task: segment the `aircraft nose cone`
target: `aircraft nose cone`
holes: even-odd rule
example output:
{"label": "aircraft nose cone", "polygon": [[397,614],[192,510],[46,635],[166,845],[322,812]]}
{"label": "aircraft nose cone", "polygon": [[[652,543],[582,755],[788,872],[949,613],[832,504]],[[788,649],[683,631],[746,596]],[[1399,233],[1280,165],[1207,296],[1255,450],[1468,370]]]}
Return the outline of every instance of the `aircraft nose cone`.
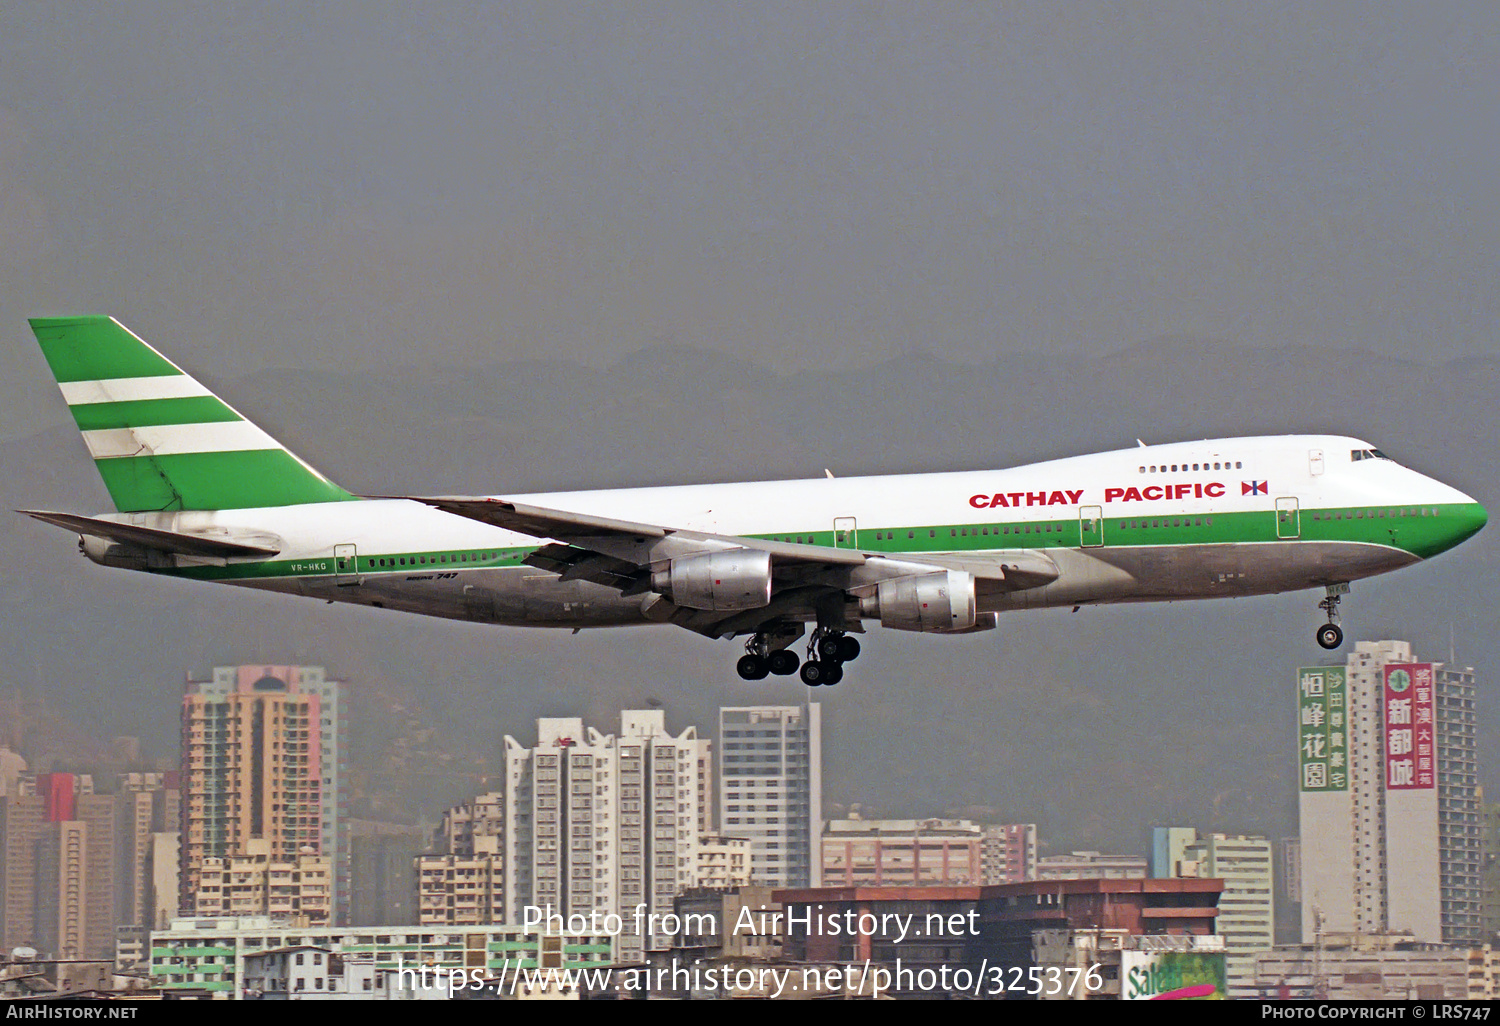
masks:
{"label": "aircraft nose cone", "polygon": [[1478,533],[1488,522],[1488,512],[1480,503],[1466,496],[1467,502],[1453,508],[1446,533],[1448,537],[1446,549],[1457,545]]}

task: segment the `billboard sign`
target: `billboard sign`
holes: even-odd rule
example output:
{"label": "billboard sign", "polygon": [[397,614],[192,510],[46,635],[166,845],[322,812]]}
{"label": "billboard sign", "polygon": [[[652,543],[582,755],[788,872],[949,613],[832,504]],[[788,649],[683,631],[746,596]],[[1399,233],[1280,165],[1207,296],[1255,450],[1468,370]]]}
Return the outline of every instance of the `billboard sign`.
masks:
{"label": "billboard sign", "polygon": [[1384,699],[1383,703],[1384,735],[1383,759],[1386,790],[1429,790],[1435,787],[1436,748],[1435,743],[1435,688],[1433,663],[1417,664],[1387,664],[1384,668]]}
{"label": "billboard sign", "polygon": [[1185,951],[1177,950],[1155,951],[1126,950],[1121,952],[1121,1000],[1136,1000],[1227,999],[1225,955],[1223,951]]}
{"label": "billboard sign", "polygon": [[1346,670],[1340,666],[1301,668],[1298,673],[1299,786],[1302,792],[1344,791],[1348,790],[1348,719]]}

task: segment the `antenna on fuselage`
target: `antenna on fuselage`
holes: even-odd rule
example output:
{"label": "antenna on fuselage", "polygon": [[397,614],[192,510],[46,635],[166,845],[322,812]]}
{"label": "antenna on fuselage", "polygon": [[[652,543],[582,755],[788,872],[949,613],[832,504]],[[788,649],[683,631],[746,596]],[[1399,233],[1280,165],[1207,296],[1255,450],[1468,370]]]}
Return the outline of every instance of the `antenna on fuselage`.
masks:
{"label": "antenna on fuselage", "polygon": [[1147,447],[1146,443],[1138,438],[1137,441],[1139,447],[1143,448]]}

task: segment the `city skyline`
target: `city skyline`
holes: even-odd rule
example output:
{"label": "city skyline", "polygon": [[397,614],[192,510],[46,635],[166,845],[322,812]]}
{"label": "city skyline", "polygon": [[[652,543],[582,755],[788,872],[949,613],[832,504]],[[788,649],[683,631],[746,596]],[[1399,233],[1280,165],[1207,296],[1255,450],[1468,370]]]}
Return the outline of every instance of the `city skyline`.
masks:
{"label": "city skyline", "polygon": [[[1386,958],[1402,936],[1429,944],[1478,944],[1481,938],[1480,832],[1473,727],[1478,694],[1475,670],[1428,662],[1406,641],[1359,642],[1344,664],[1301,668],[1286,693],[1296,707],[1302,818],[1302,936],[1273,937],[1274,907],[1288,899],[1275,877],[1276,841],[1182,825],[1152,830],[1151,858],[1085,850],[1035,859],[1036,827],[936,818],[903,821],[821,817],[821,705],[720,707],[717,738],[702,736],[695,725],[670,726],[665,708],[618,710],[619,731],[605,734],[580,718],[540,718],[530,748],[507,734],[504,783],[447,811],[425,854],[411,853],[412,871],[397,870],[414,894],[395,903],[419,912],[407,926],[378,919],[363,928],[481,932],[503,951],[526,951],[557,930],[580,935],[569,950],[630,965],[678,952],[677,927],[617,928],[573,926],[602,921],[677,922],[679,894],[705,907],[704,879],[723,872],[702,857],[737,837],[746,873],[725,892],[900,903],[904,883],[937,900],[1030,900],[1025,885],[1131,887],[1222,885],[1216,921],[1195,926],[1213,937],[1192,950],[1221,952],[1228,997],[1262,995],[1269,973],[1296,974],[1311,945],[1326,946],[1334,959]],[[368,941],[334,906],[334,862],[305,842],[317,835],[289,805],[264,805],[268,822],[212,855],[182,855],[197,865],[201,884],[184,874],[181,914],[154,924],[150,946],[138,922],[150,894],[133,891],[152,870],[140,855],[163,811],[180,803],[187,824],[207,792],[193,770],[200,763],[300,763],[303,723],[342,721],[350,682],[328,680],[324,668],[251,665],[216,669],[185,688],[182,774],[119,772],[118,794],[98,794],[93,777],[32,772],[12,754],[0,759],[0,839],[8,853],[3,889],[7,932],[51,922],[54,899],[14,888],[14,838],[37,836],[35,869],[21,875],[116,898],[110,914],[92,897],[88,913],[13,939],[94,956],[103,919],[118,919],[117,950],[169,989],[192,990],[230,978],[214,951],[257,950],[271,929],[295,950],[308,930],[334,938],[305,948],[325,952]],[[1041,937],[1036,957],[1067,962],[1091,943],[1086,929]],[[1341,841],[1354,853],[1368,832],[1378,852],[1349,862],[1337,850],[1340,798],[1353,808],[1356,834]],[[234,722],[261,758],[203,755],[203,742],[238,744]],[[1446,977],[1419,954],[1387,958],[1414,973]],[[106,854],[59,858],[103,830]],[[1348,909],[1340,906],[1338,868],[1346,864],[1354,876]],[[400,838],[396,825],[365,822],[362,836]],[[804,942],[822,958],[848,957],[809,934]],[[1118,950],[1163,950],[1148,939],[1125,939]],[[129,868],[131,882],[104,871],[111,843],[116,874]],[[160,950],[195,955],[185,963],[163,961]],[[535,912],[557,917],[557,928],[535,925]],[[61,829],[49,847],[41,819]],[[289,755],[276,754],[275,737],[287,738]],[[825,865],[837,871],[833,883],[818,876]],[[248,961],[235,973],[260,978]],[[718,809],[699,807],[712,794]]]}
{"label": "city skyline", "polygon": [[[1107,837],[1073,836],[1065,822],[1060,830],[1047,823],[1036,808],[1022,809],[1014,806],[986,808],[985,803],[961,805],[949,798],[942,798],[916,809],[890,806],[874,801],[867,795],[854,792],[844,801],[824,800],[830,818],[847,815],[877,819],[905,818],[929,819],[967,815],[979,808],[979,819],[988,822],[999,822],[1019,818],[1043,822],[1044,847],[1055,854],[1095,847],[1129,849],[1149,853],[1151,849],[1150,826],[1139,827],[1124,844]],[[54,752],[39,764],[43,769],[55,768],[61,771],[98,772],[103,765],[106,776],[120,775],[122,780],[132,772],[170,769],[175,773],[181,756],[178,752],[141,755],[135,738],[114,738],[112,744],[128,744],[119,751],[135,753],[130,757],[112,758],[105,764],[75,757],[58,758]],[[449,799],[439,799],[438,804],[429,803],[410,809],[398,822],[415,822],[434,815],[436,809],[446,807]],[[1199,820],[1203,828],[1212,832],[1243,832],[1248,824],[1224,819],[1207,822]],[[496,758],[480,780],[491,779],[498,782],[504,775],[502,756],[497,745]],[[455,782],[451,800],[467,799],[473,795]],[[265,663],[249,663],[243,668],[250,672],[275,668]],[[1479,779],[1495,769],[1482,759],[1478,765]],[[1288,804],[1288,815],[1295,821],[1296,801],[1293,797]],[[673,709],[672,717],[686,722],[689,714]],[[711,801],[716,816],[723,816],[716,795]],[[19,708],[22,697],[14,693],[8,699]],[[1480,702],[1474,715],[1483,717],[1486,706]],[[1184,822],[1192,817],[1173,815],[1164,818]],[[215,673],[234,673],[236,669],[220,667]],[[1325,665],[1342,665],[1341,660],[1325,660]],[[12,744],[11,751],[20,751],[27,746]],[[705,734],[706,740],[718,740],[713,734]],[[499,728],[502,734],[512,728]]]}
{"label": "city skyline", "polygon": [[[1322,430],[1355,436],[1491,505],[1496,419],[1494,155],[1473,127],[1494,121],[1496,12],[1482,7],[1173,12],[1144,6],[1078,11],[869,8],[652,10],[370,11],[337,4],[319,14],[125,11],[80,20],[25,1],[8,8],[0,38],[0,332],[0,458],[6,507],[97,514],[108,502],[24,322],[46,314],[111,313],[153,340],[330,477],[363,494],[501,494],[616,485],[1005,467],[1069,454],[1196,438]],[[1110,813],[1146,800],[1199,822],[1220,814],[1267,832],[1288,829],[1266,661],[1307,662],[1315,593],[1202,607],[1061,610],[937,648],[869,633],[857,675],[825,700],[861,707],[828,742],[847,768],[829,779],[831,802],[872,801],[893,816],[1017,799],[1090,838],[1107,834]],[[0,680],[158,746],[166,739],[137,709],[186,663],[245,663],[284,638],[283,662],[321,661],[392,691],[474,752],[494,730],[501,704],[530,719],[658,698],[703,723],[712,706],[801,700],[792,693],[739,689],[693,638],[533,637],[243,595],[192,595],[165,582],[127,582],[78,560],[66,535],[1,517]],[[1407,637],[1432,652],[1453,626],[1467,662],[1484,667],[1500,627],[1492,530],[1463,553],[1354,590],[1341,607],[1350,637]],[[1072,799],[1098,778],[1163,780],[1162,791],[1122,783],[1090,805]],[[964,766],[922,752],[982,751]],[[1495,718],[1478,724],[1488,747],[1500,747]]]}

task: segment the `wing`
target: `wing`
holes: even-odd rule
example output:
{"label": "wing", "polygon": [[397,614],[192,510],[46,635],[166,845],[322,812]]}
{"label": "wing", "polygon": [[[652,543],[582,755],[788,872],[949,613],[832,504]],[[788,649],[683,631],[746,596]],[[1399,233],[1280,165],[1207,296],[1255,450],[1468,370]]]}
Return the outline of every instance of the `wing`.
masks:
{"label": "wing", "polygon": [[[414,499],[449,513],[548,541],[525,559],[527,564],[559,574],[562,580],[588,580],[632,595],[660,591],[671,598],[647,607],[647,616],[713,636],[748,633],[777,620],[805,618],[876,589],[880,582],[950,570],[964,571],[994,591],[1036,587],[1056,579],[1059,571],[1050,558],[1032,549],[989,554],[993,559],[937,554],[900,558],[872,552],[708,533],[532,506],[493,498],[457,497],[419,497]],[[747,586],[734,594],[717,594],[713,588],[728,579]],[[693,573],[701,568],[712,579],[698,588]]]}

